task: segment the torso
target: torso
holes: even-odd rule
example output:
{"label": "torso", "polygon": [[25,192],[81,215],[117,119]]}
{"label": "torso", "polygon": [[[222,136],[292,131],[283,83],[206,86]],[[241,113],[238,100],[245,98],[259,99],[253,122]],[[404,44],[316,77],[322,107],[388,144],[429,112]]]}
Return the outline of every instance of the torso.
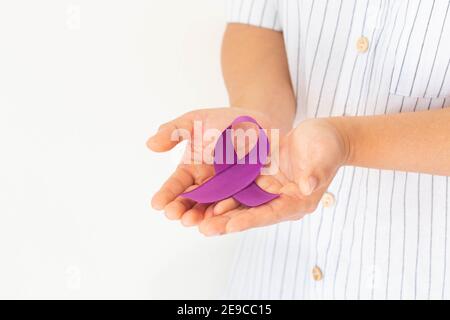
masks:
{"label": "torso", "polygon": [[[335,199],[334,205],[328,206],[319,205],[317,211],[300,221],[286,223],[245,233],[230,282],[229,295],[236,298],[320,298],[405,299],[450,298],[450,256],[448,239],[448,199],[450,194],[448,177],[393,171],[346,167],[339,171],[328,191]],[[235,0],[231,11],[231,20],[244,22],[244,17],[249,17],[247,22],[281,30],[284,35],[292,83],[297,95],[297,121],[314,117],[369,115],[416,111],[450,106],[450,1],[390,0],[347,1],[307,0],[254,1],[253,6],[244,0]]]}

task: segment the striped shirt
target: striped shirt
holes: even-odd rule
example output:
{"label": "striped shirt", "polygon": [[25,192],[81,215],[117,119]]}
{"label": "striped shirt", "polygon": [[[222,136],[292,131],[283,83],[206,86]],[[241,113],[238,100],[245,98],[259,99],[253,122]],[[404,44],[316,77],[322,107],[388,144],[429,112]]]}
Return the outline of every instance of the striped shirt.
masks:
{"label": "striped shirt", "polygon": [[[449,195],[449,179],[443,176],[353,167],[340,168],[327,193],[329,205],[320,204],[314,213],[299,221],[288,222],[243,233],[230,278],[227,296],[231,298],[272,299],[450,299]],[[449,0],[229,0],[228,22],[249,24],[283,32],[291,79],[297,98],[297,122],[307,118],[385,114],[450,107],[450,17]],[[319,277],[313,277],[313,269],[321,271]]]}

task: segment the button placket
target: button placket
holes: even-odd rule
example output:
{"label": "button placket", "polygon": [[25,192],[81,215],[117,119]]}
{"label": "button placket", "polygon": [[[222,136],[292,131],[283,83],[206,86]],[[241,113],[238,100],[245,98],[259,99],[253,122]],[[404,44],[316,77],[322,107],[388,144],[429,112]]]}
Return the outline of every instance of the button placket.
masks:
{"label": "button placket", "polygon": [[[357,52],[361,53],[365,53],[369,50],[371,41],[367,35],[370,30],[374,30],[382,28],[383,25],[386,18],[386,14],[382,14],[389,8],[389,2],[385,0],[380,0],[378,1],[371,1],[367,12],[366,19],[364,22],[364,29],[363,33],[356,41],[356,48]],[[375,31],[373,34],[375,35]]]}

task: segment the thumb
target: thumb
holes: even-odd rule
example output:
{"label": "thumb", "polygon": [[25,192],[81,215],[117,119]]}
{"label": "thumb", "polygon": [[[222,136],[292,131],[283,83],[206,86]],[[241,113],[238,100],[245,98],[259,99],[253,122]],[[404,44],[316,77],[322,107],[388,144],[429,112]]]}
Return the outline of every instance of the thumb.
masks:
{"label": "thumb", "polygon": [[147,147],[151,150],[157,152],[163,152],[168,151],[175,147],[179,143],[184,140],[191,140],[191,136],[193,132],[193,123],[188,117],[184,115],[160,126],[155,134],[147,140]]}
{"label": "thumb", "polygon": [[317,190],[322,187],[328,184],[329,179],[332,175],[332,168],[326,163],[320,159],[314,156],[314,160],[304,158],[297,161],[294,167],[294,178],[298,185],[300,192],[305,196],[309,196]]}
{"label": "thumb", "polygon": [[[327,166],[323,164],[322,166],[318,165],[312,168],[305,170],[299,170],[296,176],[296,181],[298,184],[300,191],[303,195],[308,196],[319,189],[324,187],[328,185],[334,176],[336,172],[337,168],[331,166]],[[318,160],[317,163],[321,163]]]}
{"label": "thumb", "polygon": [[298,182],[299,188],[302,194],[306,196],[308,196],[312,194],[319,186],[320,185],[319,178],[312,174],[305,174],[301,175]]}

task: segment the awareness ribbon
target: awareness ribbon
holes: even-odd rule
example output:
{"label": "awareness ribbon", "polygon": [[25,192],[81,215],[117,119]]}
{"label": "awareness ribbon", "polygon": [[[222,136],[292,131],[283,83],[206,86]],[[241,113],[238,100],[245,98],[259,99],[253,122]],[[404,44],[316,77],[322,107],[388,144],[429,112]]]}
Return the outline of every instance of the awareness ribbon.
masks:
{"label": "awareness ribbon", "polygon": [[[250,207],[255,207],[268,202],[278,197],[280,195],[267,192],[262,189],[255,183],[255,179],[259,176],[262,168],[266,162],[270,147],[268,138],[259,124],[251,116],[240,116],[233,121],[221,134],[214,148],[214,165],[215,175],[197,188],[191,191],[181,194],[181,196],[195,201],[199,203],[211,203],[232,197],[240,203]],[[250,122],[256,124],[259,129],[258,142],[244,158],[239,159],[232,143],[231,134],[230,130],[232,126],[244,122]]]}

